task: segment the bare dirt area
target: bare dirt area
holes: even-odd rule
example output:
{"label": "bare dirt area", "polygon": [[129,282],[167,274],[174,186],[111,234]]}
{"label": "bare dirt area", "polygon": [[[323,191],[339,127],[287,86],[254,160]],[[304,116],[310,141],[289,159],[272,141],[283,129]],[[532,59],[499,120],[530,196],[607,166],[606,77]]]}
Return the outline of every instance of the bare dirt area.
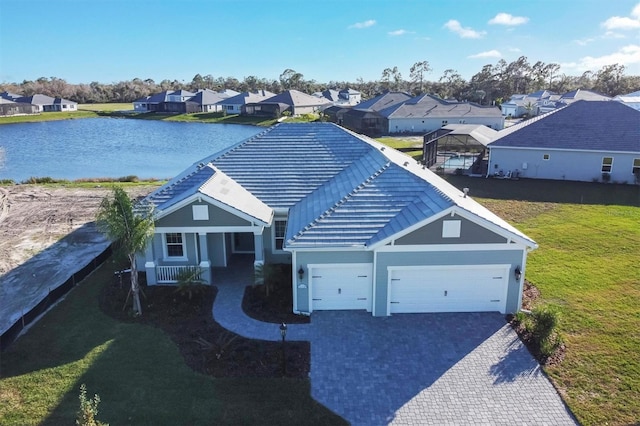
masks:
{"label": "bare dirt area", "polygon": [[[84,188],[48,187],[33,185],[14,185],[0,188],[0,276],[18,266],[50,246],[71,232],[94,220],[100,203],[105,196],[111,194],[111,189],[107,187]],[[155,187],[141,186],[126,190],[133,197],[148,195]]]}
{"label": "bare dirt area", "polygon": [[[0,299],[2,307],[0,311],[0,335],[6,331],[74,274],[86,266],[109,247],[110,243],[96,228],[94,220],[101,201],[112,192],[110,187],[79,188],[53,187],[34,185],[15,185],[0,188]],[[156,187],[143,185],[126,190],[132,197],[141,197],[152,191]]]}

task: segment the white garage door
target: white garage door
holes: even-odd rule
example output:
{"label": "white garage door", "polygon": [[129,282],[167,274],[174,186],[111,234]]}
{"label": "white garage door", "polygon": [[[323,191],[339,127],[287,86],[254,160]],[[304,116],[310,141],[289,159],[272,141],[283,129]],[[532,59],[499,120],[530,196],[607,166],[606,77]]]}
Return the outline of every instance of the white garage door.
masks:
{"label": "white garage door", "polygon": [[494,311],[505,313],[508,284],[509,265],[478,265],[476,266],[448,266],[389,268],[389,313],[454,312],[471,312]]}
{"label": "white garage door", "polygon": [[311,304],[312,310],[338,310],[361,309],[371,310],[372,276],[372,264],[346,264],[344,265],[333,265],[327,266],[323,265],[309,266],[311,293]]}

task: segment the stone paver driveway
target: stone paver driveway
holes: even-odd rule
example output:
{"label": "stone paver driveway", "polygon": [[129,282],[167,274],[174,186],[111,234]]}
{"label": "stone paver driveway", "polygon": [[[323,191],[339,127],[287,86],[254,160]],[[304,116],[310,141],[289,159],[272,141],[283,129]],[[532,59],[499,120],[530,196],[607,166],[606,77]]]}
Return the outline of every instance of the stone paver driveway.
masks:
{"label": "stone paver driveway", "polygon": [[[380,318],[358,311],[313,312],[311,325],[290,325],[287,340],[311,340],[311,377],[312,397],[354,425],[466,425],[473,424],[498,425],[576,425],[575,420],[545,375],[501,315],[496,313],[448,314],[406,314]],[[213,310],[215,319],[225,327],[243,336],[269,340],[280,340],[278,325],[258,322],[245,316],[240,307],[244,287],[247,283],[237,271],[231,274],[221,270],[216,281],[219,290]]]}

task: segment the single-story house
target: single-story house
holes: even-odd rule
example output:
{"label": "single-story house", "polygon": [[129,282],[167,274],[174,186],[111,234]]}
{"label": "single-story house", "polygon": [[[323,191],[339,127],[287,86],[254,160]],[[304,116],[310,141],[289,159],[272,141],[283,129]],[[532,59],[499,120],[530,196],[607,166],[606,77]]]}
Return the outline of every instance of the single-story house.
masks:
{"label": "single-story house", "polygon": [[202,89],[197,91],[195,95],[188,100],[197,103],[199,107],[199,112],[218,112],[222,111],[222,106],[218,103],[240,93],[229,89],[227,90],[218,92],[208,89]]}
{"label": "single-story house", "polygon": [[448,183],[406,155],[373,140],[330,123],[282,123],[196,163],[146,198],[155,208],[155,236],[137,260],[150,285],[175,282],[180,269],[198,266],[205,282],[216,284],[215,267],[226,267],[230,257],[237,253],[251,253],[256,266],[268,263],[289,263],[292,267],[293,312],[307,315],[318,310],[365,310],[378,317],[399,313],[495,311],[506,313],[517,312],[521,305],[523,278],[528,252],[538,246],[533,240]]}
{"label": "single-story house", "polygon": [[247,103],[243,110],[243,114],[248,115],[268,115],[278,117],[286,111],[290,112],[291,116],[296,116],[305,114],[316,113],[332,105],[330,101],[324,98],[318,98],[293,89],[284,91],[267,99],[257,102]]}
{"label": "single-story house", "polygon": [[394,92],[388,91],[362,102],[342,114],[342,125],[354,131],[372,136],[384,134],[387,132],[387,120],[379,114],[379,111],[404,102],[412,98],[405,92]]}
{"label": "single-story house", "polygon": [[76,102],[57,97],[57,99],[46,95],[38,94],[30,96],[24,96],[14,99],[15,102],[35,105],[38,109],[38,112],[70,112],[77,111],[78,105]]}
{"label": "single-story house", "polygon": [[0,115],[7,116],[13,115],[34,114],[39,112],[38,107],[34,105],[27,103],[16,102],[5,98],[0,98]]}
{"label": "single-story house", "polygon": [[268,99],[276,95],[275,94],[266,90],[260,90],[256,92],[243,92],[239,94],[220,101],[218,103],[227,114],[241,114],[243,111],[246,104],[255,103]]}
{"label": "single-story house", "polygon": [[520,177],[544,179],[586,181],[607,181],[626,183],[638,182],[640,175],[640,112],[626,106],[619,102],[603,101],[588,101],[580,100],[562,108],[515,125],[501,131],[489,145],[489,163],[488,172],[490,176],[515,174]]}
{"label": "single-story house", "polygon": [[624,104],[632,108],[640,111],[640,91],[636,91],[628,94],[616,96],[613,100]]}
{"label": "single-story house", "polygon": [[388,134],[405,133],[419,133],[423,134],[449,124],[469,124],[484,125],[493,129],[499,130],[504,128],[504,118],[499,108],[494,106],[484,106],[471,102],[461,102],[444,100],[432,95],[421,95],[379,111],[379,114],[387,121],[387,130]]}
{"label": "single-story house", "polygon": [[348,88],[340,90],[334,89],[327,89],[323,91],[314,93],[313,96],[326,99],[334,105],[347,106],[353,106],[359,104],[361,101],[361,92],[353,89]]}

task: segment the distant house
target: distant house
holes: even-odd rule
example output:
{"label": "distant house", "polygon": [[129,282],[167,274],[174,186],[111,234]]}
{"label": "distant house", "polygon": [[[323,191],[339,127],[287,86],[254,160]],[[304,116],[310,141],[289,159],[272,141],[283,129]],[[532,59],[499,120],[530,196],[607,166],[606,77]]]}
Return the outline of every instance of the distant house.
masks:
{"label": "distant house", "polygon": [[423,134],[449,124],[470,124],[483,125],[499,131],[504,127],[504,119],[499,108],[492,106],[483,106],[470,102],[447,101],[432,95],[422,95],[410,99],[402,103],[391,106],[379,111],[380,115],[386,119],[388,134],[405,133],[419,133]]}
{"label": "distant house", "polygon": [[640,111],[640,90],[635,92],[623,95],[616,96],[613,100],[624,104],[632,108]]}
{"label": "distant house", "polygon": [[19,115],[30,114],[35,114],[39,112],[38,107],[34,105],[27,103],[16,102],[12,100],[6,99],[3,96],[0,100],[0,115],[5,116]]}
{"label": "distant house", "polygon": [[279,94],[258,102],[247,103],[244,108],[242,113],[246,115],[259,115],[277,117],[281,116],[286,110],[293,116],[318,112],[331,105],[330,101],[324,98],[315,97],[296,90],[287,90]]}
{"label": "distant house", "polygon": [[201,112],[201,104],[192,100],[197,94],[184,90],[178,90],[174,91],[165,91],[138,99],[133,102],[135,112],[153,112],[176,113],[190,113]]}
{"label": "distant house", "polygon": [[506,117],[518,118],[526,116],[535,116],[547,113],[570,104],[578,100],[597,101],[611,100],[611,98],[592,91],[582,89],[578,89],[561,95],[545,90],[541,90],[526,95],[520,94],[513,95],[508,101],[501,104],[502,115]]}
{"label": "distant house", "polygon": [[239,94],[240,93],[232,90],[227,90],[219,92],[213,91],[209,89],[201,89],[192,97],[188,100],[197,104],[198,104],[200,112],[220,112],[223,108],[220,102],[231,97]]}
{"label": "distant house", "polygon": [[38,94],[30,96],[22,96],[17,98],[13,98],[14,101],[18,103],[23,103],[35,105],[39,112],[70,112],[77,111],[78,107],[78,103],[61,98],[54,98],[46,95]]}
{"label": "distant house", "polygon": [[361,102],[361,93],[353,89],[348,88],[337,91],[337,89],[327,89],[321,92],[317,92],[312,95],[320,98],[324,98],[330,101],[333,105],[340,106],[355,106]]}
{"label": "distant house", "polygon": [[520,310],[527,254],[538,246],[534,241],[432,172],[396,150],[330,123],[282,123],[193,165],[146,198],[155,208],[155,235],[137,261],[149,285],[175,283],[181,271],[198,268],[202,280],[209,284],[218,284],[217,268],[235,268],[233,258],[236,254],[249,255],[255,266],[284,263],[291,265],[292,312],[308,314],[323,310],[362,310],[378,316],[406,313],[439,312],[489,312],[514,313]]}
{"label": "distant house", "polygon": [[400,104],[410,99],[411,96],[403,92],[386,92],[371,99],[362,102],[342,114],[342,125],[354,131],[368,135],[376,135],[385,134],[388,130],[387,122],[384,117],[379,114],[379,111],[392,106]]}
{"label": "distant house", "polygon": [[227,114],[241,114],[245,105],[249,103],[257,103],[275,96],[274,93],[264,90],[260,90],[256,92],[244,92],[226,99],[222,100],[218,103]]}
{"label": "distant house", "polygon": [[520,123],[500,131],[496,137],[489,145],[489,155],[488,176],[518,176],[528,178],[583,181],[612,181],[626,183],[639,182],[640,174],[640,112],[624,105],[620,102],[579,100],[565,107]]}

